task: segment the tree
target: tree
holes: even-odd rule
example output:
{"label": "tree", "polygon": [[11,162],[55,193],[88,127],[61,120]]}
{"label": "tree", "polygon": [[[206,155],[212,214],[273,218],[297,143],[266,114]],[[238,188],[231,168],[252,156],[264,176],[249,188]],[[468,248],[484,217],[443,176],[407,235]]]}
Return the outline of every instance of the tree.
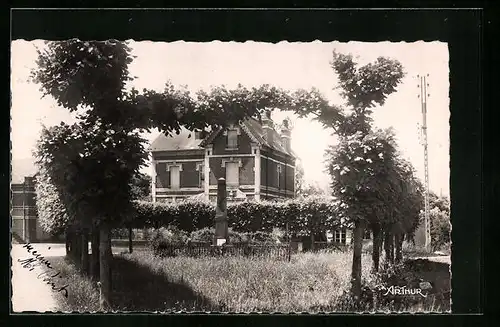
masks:
{"label": "tree", "polygon": [[318,183],[306,183],[303,187],[299,197],[303,197],[320,196],[325,196],[327,195],[325,190],[318,185]]}
{"label": "tree", "polygon": [[[45,48],[38,51],[37,67],[32,73],[33,82],[40,84],[43,95],[52,95],[60,106],[77,113],[78,123],[72,126],[63,125],[46,131],[38,146],[38,164],[47,171],[46,181],[57,189],[57,193],[68,213],[66,229],[76,226],[85,230],[91,227],[94,245],[98,235],[100,260],[101,306],[106,309],[111,306],[110,299],[111,288],[110,271],[111,250],[110,229],[131,219],[132,207],[132,196],[131,183],[147,158],[143,140],[138,133],[157,127],[164,133],[180,132],[181,126],[194,131],[209,128],[220,128],[230,123],[236,123],[248,117],[259,117],[265,110],[274,108],[293,111],[303,116],[310,110],[335,114],[335,108],[329,108],[327,101],[316,90],[289,92],[267,85],[249,89],[240,85],[234,90],[216,86],[209,91],[200,91],[193,96],[184,88],[177,89],[169,82],[162,92],[144,90],[140,92],[134,89],[129,92],[124,91],[125,84],[132,79],[128,72],[128,66],[133,60],[128,43],[115,41],[97,42],[75,40],[47,42]],[[57,163],[58,157],[64,157],[62,163]],[[47,219],[58,219],[47,214]],[[58,225],[47,222],[46,226]]]}
{"label": "tree", "polygon": [[[393,177],[388,180],[393,186],[395,196],[390,199],[394,202],[387,202],[387,212],[392,218],[381,223],[384,234],[384,244],[386,255],[387,263],[400,262],[402,259],[402,246],[404,237],[412,237],[420,222],[419,215],[423,208],[424,204],[424,188],[422,184],[418,179],[414,168],[410,163],[399,156],[396,156],[396,165],[392,168],[390,172]],[[378,270],[378,257],[376,263],[374,260],[374,270]],[[380,251],[380,243],[378,243],[378,251]]]}
{"label": "tree", "polygon": [[[429,198],[429,211],[431,239],[431,243],[433,250],[438,250],[449,243],[451,240],[450,208],[450,203],[448,198],[444,196],[439,196],[432,192],[431,191]],[[423,221],[424,219],[424,214],[422,211],[420,214],[420,220]]]}
{"label": "tree", "polygon": [[137,173],[139,174],[134,175],[131,182],[131,195],[134,200],[150,200],[151,192],[151,176],[141,173]]}
{"label": "tree", "polygon": [[339,145],[327,149],[328,170],[332,177],[332,194],[340,200],[339,209],[342,215],[350,220],[353,226],[353,258],[351,280],[351,293],[355,299],[359,299],[361,292],[361,258],[363,234],[366,227],[370,222],[378,223],[378,217],[389,218],[380,215],[388,202],[383,201],[385,196],[394,197],[393,183],[383,183],[383,176],[390,176],[386,168],[394,165],[393,161],[395,150],[391,134],[386,131],[373,131],[371,115],[374,107],[383,105],[387,97],[394,92],[404,76],[403,67],[398,61],[386,58],[380,57],[374,62],[360,67],[354,61],[352,55],[341,54],[334,51],[331,65],[337,75],[339,83],[338,87],[346,103],[346,107],[337,106],[335,110],[330,109],[314,112],[316,120],[320,121],[325,127],[332,128],[339,137]]}
{"label": "tree", "polygon": [[295,194],[296,196],[300,196],[302,194],[305,181],[304,180],[304,170],[302,165],[300,161],[301,160],[297,158],[295,168]]}

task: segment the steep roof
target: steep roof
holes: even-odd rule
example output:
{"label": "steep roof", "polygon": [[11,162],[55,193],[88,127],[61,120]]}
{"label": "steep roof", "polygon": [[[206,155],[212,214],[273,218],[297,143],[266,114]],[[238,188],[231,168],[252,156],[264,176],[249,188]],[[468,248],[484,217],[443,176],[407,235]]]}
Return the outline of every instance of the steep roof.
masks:
{"label": "steep roof", "polygon": [[[152,151],[192,150],[201,149],[206,145],[212,142],[213,140],[221,131],[220,129],[212,132],[204,139],[196,139],[194,134],[195,133],[183,128],[179,135],[175,134],[168,136],[162,133],[154,140],[149,148]],[[277,131],[273,130],[273,141],[271,142],[266,141],[265,132],[259,121],[253,118],[250,118],[239,124],[253,141],[261,145],[264,145],[276,150],[290,155],[296,157],[294,151],[288,152],[282,143],[280,135]]]}
{"label": "steep roof", "polygon": [[34,159],[32,158],[25,158],[21,159],[12,159],[11,165],[12,169],[11,176],[12,181],[10,182],[13,184],[19,184],[24,182],[24,177],[32,177],[36,174],[37,170]]}
{"label": "steep roof", "polygon": [[271,148],[290,155],[295,156],[293,152],[294,151],[288,152],[282,143],[280,134],[275,130],[273,130],[273,135],[272,142],[268,142],[265,137],[265,132],[262,126],[257,119],[251,119],[246,120],[242,123],[244,127],[248,128],[249,132],[257,139],[259,144],[266,145]]}
{"label": "steep roof", "polygon": [[174,133],[170,136],[165,135],[164,133],[160,133],[158,137],[153,141],[148,150],[155,151],[160,151],[183,150],[192,150],[201,149],[200,144],[202,141],[202,139],[196,139],[195,133],[188,130],[184,128],[182,128],[179,134]]}

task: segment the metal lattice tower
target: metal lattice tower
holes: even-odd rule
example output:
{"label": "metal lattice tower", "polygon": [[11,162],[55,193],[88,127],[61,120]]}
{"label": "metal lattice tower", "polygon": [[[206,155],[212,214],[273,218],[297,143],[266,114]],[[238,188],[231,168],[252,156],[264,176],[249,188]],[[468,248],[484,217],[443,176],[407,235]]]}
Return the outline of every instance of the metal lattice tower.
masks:
{"label": "metal lattice tower", "polygon": [[424,179],[425,187],[424,204],[425,226],[425,247],[427,251],[430,251],[431,245],[430,227],[429,210],[429,175],[428,152],[427,125],[427,99],[429,96],[427,89],[429,85],[427,82],[427,78],[429,74],[423,75],[425,76],[417,75],[419,83],[420,94],[417,96],[421,99],[422,117],[422,124],[421,128],[422,136],[422,143],[424,150]]}

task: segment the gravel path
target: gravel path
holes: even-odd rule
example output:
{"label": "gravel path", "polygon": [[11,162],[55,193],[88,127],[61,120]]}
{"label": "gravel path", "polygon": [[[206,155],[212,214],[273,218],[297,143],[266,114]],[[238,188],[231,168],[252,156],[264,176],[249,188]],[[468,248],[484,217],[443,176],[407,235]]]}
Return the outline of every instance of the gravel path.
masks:
{"label": "gravel path", "polygon": [[[33,258],[35,257],[21,244],[12,244],[12,249],[11,253],[12,261],[12,278],[11,282],[12,288],[12,311],[16,313],[26,311],[42,312],[51,311],[56,311],[56,303],[54,299],[55,294],[50,285],[43,281],[43,277],[39,275],[45,270],[40,266],[34,266],[32,271],[29,267],[23,267],[23,263],[18,261]],[[49,263],[51,257],[65,255],[65,248],[64,244],[30,244],[34,248],[31,252],[36,251],[46,258]],[[53,281],[57,287],[65,286],[56,280],[57,276]]]}

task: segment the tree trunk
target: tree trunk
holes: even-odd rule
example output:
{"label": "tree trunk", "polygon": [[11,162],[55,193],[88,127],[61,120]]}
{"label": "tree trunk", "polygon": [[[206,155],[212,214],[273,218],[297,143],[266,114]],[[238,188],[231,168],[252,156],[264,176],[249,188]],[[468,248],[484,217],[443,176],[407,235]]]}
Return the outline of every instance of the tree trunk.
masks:
{"label": "tree trunk", "polygon": [[361,291],[362,263],[361,263],[364,227],[364,224],[359,221],[355,223],[353,234],[353,259],[352,263],[351,286],[351,293],[355,301],[359,300],[361,295]]}
{"label": "tree trunk", "polygon": [[66,231],[65,236],[66,254],[67,257],[70,258],[71,258],[71,237],[68,231],[67,233]]}
{"label": "tree trunk", "polygon": [[396,234],[395,237],[395,261],[396,263],[400,263],[402,260],[402,253],[403,235],[401,234]]}
{"label": "tree trunk", "polygon": [[380,256],[381,249],[382,243],[382,232],[380,226],[373,226],[372,229],[373,235],[373,239],[372,260],[373,264],[372,269],[373,272],[377,272],[379,270]]}
{"label": "tree trunk", "polygon": [[384,234],[384,242],[385,258],[386,264],[392,263],[394,262],[393,249],[393,235],[388,231],[387,230]]}
{"label": "tree trunk", "polygon": [[71,239],[72,237],[72,252],[71,250],[72,255],[72,259],[75,265],[79,268],[81,268],[81,244],[80,233],[73,233]]}
{"label": "tree trunk", "polygon": [[81,237],[81,272],[86,275],[89,273],[89,249],[88,244],[89,240],[88,231],[86,231],[86,230],[82,232]]}
{"label": "tree trunk", "polygon": [[132,253],[133,251],[133,234],[132,227],[129,227],[128,230],[129,246],[129,253]]}
{"label": "tree trunk", "polygon": [[90,266],[90,274],[92,278],[94,281],[98,281],[100,277],[99,250],[99,231],[96,227],[92,230],[91,237],[91,253],[92,251]]}
{"label": "tree trunk", "polygon": [[99,239],[100,243],[99,247],[100,269],[100,309],[103,311],[108,311],[111,307],[111,263],[112,259],[110,227],[108,224],[104,223],[100,225],[100,232]]}
{"label": "tree trunk", "polygon": [[310,239],[311,241],[311,247],[310,245],[311,252],[314,252],[315,248],[315,237],[314,232],[311,231]]}

